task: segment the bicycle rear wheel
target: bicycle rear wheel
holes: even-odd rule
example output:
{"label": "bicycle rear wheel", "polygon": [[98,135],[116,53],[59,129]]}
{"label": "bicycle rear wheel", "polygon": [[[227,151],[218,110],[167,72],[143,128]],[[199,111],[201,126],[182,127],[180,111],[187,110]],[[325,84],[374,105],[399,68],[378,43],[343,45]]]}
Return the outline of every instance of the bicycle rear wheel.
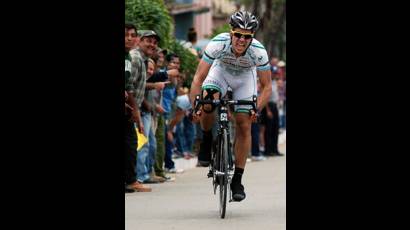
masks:
{"label": "bicycle rear wheel", "polygon": [[222,132],[219,138],[218,149],[219,160],[219,164],[218,171],[222,174],[218,175],[219,185],[219,199],[220,203],[219,207],[220,215],[221,218],[225,218],[226,209],[228,185],[228,146],[229,142],[228,142],[226,130],[222,130]]}

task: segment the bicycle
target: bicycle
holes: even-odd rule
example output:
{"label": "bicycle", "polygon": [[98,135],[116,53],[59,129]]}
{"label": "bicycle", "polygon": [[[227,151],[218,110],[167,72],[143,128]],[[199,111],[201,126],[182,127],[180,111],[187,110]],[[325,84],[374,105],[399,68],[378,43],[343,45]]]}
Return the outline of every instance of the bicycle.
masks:
{"label": "bicycle", "polygon": [[217,118],[218,125],[217,138],[216,140],[217,146],[216,150],[213,149],[211,156],[211,161],[209,168],[208,178],[213,178],[212,181],[214,195],[219,184],[219,211],[221,219],[225,218],[227,195],[229,192],[229,202],[232,202],[232,193],[230,186],[234,170],[234,164],[231,151],[228,114],[228,105],[251,105],[254,112],[256,112],[256,96],[253,96],[252,101],[240,100],[232,100],[224,98],[216,100],[202,100],[199,94],[195,99],[195,107],[193,112],[196,113],[199,109],[201,105],[209,104],[218,108],[218,120]]}

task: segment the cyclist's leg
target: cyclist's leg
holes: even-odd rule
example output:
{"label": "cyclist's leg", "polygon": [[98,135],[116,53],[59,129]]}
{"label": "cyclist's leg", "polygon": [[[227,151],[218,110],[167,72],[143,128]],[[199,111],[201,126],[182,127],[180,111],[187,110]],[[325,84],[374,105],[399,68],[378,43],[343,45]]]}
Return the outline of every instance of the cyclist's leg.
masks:
{"label": "cyclist's leg", "polygon": [[[249,115],[249,111],[252,107],[248,105],[240,105],[235,107],[235,122],[236,120],[235,144],[234,148],[236,157],[235,166],[241,168],[245,169],[246,160],[251,147],[251,119]],[[233,77],[231,81],[231,85],[233,92],[233,100],[252,100],[252,96],[257,95],[256,71],[252,70],[248,71]]]}
{"label": "cyclist's leg", "polygon": [[[211,158],[212,143],[213,139],[212,134],[212,128],[215,121],[215,108],[210,105],[204,105],[202,110],[201,121],[200,120],[203,136],[202,143],[201,141],[198,157],[198,161],[199,165],[207,167],[209,165]],[[203,99],[218,99],[225,94],[227,89],[227,85],[224,79],[223,80],[223,75],[218,65],[211,68],[207,77],[204,82],[202,86],[202,95]]]}
{"label": "cyclist's leg", "polygon": [[[202,111],[203,111],[201,117],[200,122],[202,130],[206,132],[211,130],[213,125],[215,121],[215,109],[210,105],[204,105]],[[214,91],[210,93],[213,95],[213,99],[219,99],[220,97],[220,92],[218,91]],[[202,91],[203,98],[206,99],[208,94],[209,95],[211,94],[207,93],[210,91]]]}
{"label": "cyclist's leg", "polygon": [[247,157],[251,147],[251,123],[252,125],[251,119],[248,113],[237,113],[236,116],[236,134],[235,139],[236,139],[234,148],[235,152],[235,166],[238,168],[245,168]]}
{"label": "cyclist's leg", "polygon": [[[228,85],[224,77],[227,75],[219,65],[215,64],[211,68],[205,80],[202,85],[202,95],[203,99],[218,99],[225,95],[227,91]],[[210,105],[203,105],[203,112],[201,116],[201,126],[203,130],[207,131],[211,130],[215,120],[215,108]]]}
{"label": "cyclist's leg", "polygon": [[[235,140],[235,144],[234,148],[235,152],[235,169],[234,176],[232,179],[231,187],[233,195],[233,199],[236,201],[240,201],[245,199],[246,195],[244,191],[244,187],[241,180],[245,168],[246,162],[247,157],[251,147],[251,125],[252,123],[251,118],[249,115],[249,109],[251,109],[251,106],[244,106],[235,106],[235,119],[236,123]],[[245,72],[235,77],[232,81],[233,96],[233,100],[252,100],[253,95],[257,95],[256,78],[256,72],[252,70],[252,71]]]}
{"label": "cyclist's leg", "polygon": [[234,201],[239,201],[244,200],[246,196],[242,182],[242,175],[244,172],[247,157],[250,150],[251,144],[251,132],[250,134],[251,126],[251,119],[248,113],[242,113],[238,112],[240,113],[236,113],[236,132],[234,149],[235,151],[235,169],[231,184],[232,196]]}

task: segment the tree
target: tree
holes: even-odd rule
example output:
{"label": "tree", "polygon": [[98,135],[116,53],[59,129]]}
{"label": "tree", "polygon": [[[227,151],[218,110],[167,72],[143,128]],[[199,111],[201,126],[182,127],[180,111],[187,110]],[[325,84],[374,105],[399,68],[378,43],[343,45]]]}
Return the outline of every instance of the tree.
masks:
{"label": "tree", "polygon": [[270,57],[277,56],[281,59],[286,60],[286,0],[240,0],[247,10],[255,14],[259,18],[260,24],[260,28],[256,34],[256,38],[263,43]]}
{"label": "tree", "polygon": [[173,31],[172,32],[173,25],[172,19],[168,11],[165,6],[163,1],[159,0],[125,0],[125,20],[132,23],[136,25],[138,29],[148,29],[153,30],[161,37],[160,46],[163,47],[169,47]]}
{"label": "tree", "polygon": [[197,66],[198,62],[195,56],[188,50],[182,47],[180,43],[175,40],[173,28],[173,21],[166,6],[162,0],[125,0],[125,20],[136,25],[139,30],[141,29],[154,30],[161,38],[159,45],[162,48],[167,49],[176,54],[180,57],[181,65],[180,69],[187,77],[188,85],[191,82]]}
{"label": "tree", "polygon": [[214,28],[211,36],[210,37],[211,39],[215,37],[217,35],[221,33],[229,32],[231,31],[231,27],[230,27],[229,23],[225,23],[227,24],[224,24],[218,27]]}
{"label": "tree", "polygon": [[282,59],[286,58],[286,4],[286,0],[265,0],[265,10],[261,19],[261,32],[259,35],[259,37],[265,46],[268,52],[269,56],[277,56]]}

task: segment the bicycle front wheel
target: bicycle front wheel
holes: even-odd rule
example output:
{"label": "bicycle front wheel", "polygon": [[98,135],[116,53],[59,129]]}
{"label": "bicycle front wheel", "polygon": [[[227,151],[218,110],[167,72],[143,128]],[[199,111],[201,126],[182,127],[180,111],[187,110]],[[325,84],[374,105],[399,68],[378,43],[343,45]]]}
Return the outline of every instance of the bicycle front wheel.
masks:
{"label": "bicycle front wheel", "polygon": [[222,130],[222,132],[219,138],[218,149],[219,161],[219,165],[218,170],[220,173],[218,180],[219,180],[219,199],[220,203],[219,207],[220,215],[221,218],[225,218],[226,209],[228,185],[228,146],[229,142],[227,136],[226,130]]}

